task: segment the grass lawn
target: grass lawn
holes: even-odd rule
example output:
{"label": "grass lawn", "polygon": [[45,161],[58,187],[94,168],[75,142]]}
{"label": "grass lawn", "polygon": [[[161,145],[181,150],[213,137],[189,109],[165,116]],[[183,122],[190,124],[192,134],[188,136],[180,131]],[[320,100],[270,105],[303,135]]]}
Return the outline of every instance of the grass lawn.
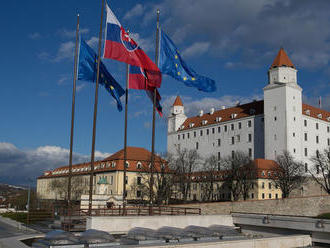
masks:
{"label": "grass lawn", "polygon": [[324,219],[330,219],[330,213],[325,213],[318,215],[317,218]]}

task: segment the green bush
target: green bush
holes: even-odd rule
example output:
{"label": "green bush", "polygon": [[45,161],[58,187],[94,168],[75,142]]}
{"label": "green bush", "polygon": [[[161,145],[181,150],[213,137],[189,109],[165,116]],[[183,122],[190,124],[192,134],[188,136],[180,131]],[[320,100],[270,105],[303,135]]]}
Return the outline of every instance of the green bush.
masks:
{"label": "green bush", "polygon": [[26,223],[27,217],[27,213],[21,212],[10,212],[6,213],[2,213],[1,216],[15,220],[19,222],[21,222]]}
{"label": "green bush", "polygon": [[324,219],[330,219],[330,213],[325,213],[318,215],[317,218]]}

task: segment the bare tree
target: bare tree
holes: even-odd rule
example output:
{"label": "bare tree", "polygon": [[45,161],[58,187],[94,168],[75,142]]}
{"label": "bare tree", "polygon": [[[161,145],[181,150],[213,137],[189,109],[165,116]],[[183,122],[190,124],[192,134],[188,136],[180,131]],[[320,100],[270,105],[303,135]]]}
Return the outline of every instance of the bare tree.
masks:
{"label": "bare tree", "polygon": [[[52,179],[52,180],[50,184],[50,189],[55,192],[56,197],[56,199],[58,194],[60,198],[66,200],[67,198],[67,190],[68,178],[66,177],[60,177],[62,178],[58,178]],[[84,190],[83,179],[81,176],[73,176],[71,182],[71,189],[72,199],[76,200],[80,198],[80,197],[83,193]]]}
{"label": "bare tree", "polygon": [[313,167],[309,171],[309,172],[314,180],[329,194],[330,194],[330,147],[326,149],[325,149],[323,153],[317,152],[316,156],[312,157],[311,161],[313,162]]}
{"label": "bare tree", "polygon": [[202,201],[207,201],[214,200],[214,195],[215,191],[214,186],[215,188],[216,175],[216,171],[218,171],[218,160],[216,156],[212,155],[210,157],[206,158],[202,166],[202,170],[201,174],[202,180],[202,189],[201,187],[202,193]]}
{"label": "bare tree", "polygon": [[247,200],[249,195],[250,190],[256,185],[257,173],[257,171],[256,166],[254,162],[250,161],[250,163],[242,167],[240,171],[240,175],[242,187],[242,191],[241,193],[244,200]]}
{"label": "bare tree", "polygon": [[246,166],[251,163],[251,160],[249,156],[245,153],[241,151],[236,151],[238,152],[233,153],[233,155],[225,158],[221,161],[221,163],[225,170],[224,176],[224,180],[225,180],[224,184],[227,185],[231,193],[233,200],[236,201],[238,200],[243,191],[243,183],[245,186],[245,190],[246,190],[250,187],[247,174],[245,173],[244,166]]}
{"label": "bare tree", "polygon": [[199,155],[196,150],[181,149],[177,149],[176,154],[174,155],[170,165],[174,172],[175,181],[178,187],[178,190],[182,195],[183,200],[186,201],[191,188],[192,178],[191,179],[192,173],[192,172],[196,170],[199,162]]}
{"label": "bare tree", "polygon": [[295,161],[291,154],[287,151],[284,151],[282,155],[277,156],[276,161],[277,165],[274,170],[271,176],[272,181],[274,181],[275,185],[281,189],[282,193],[282,198],[287,198],[294,189],[299,189],[306,179],[304,176],[304,165],[300,162]]}

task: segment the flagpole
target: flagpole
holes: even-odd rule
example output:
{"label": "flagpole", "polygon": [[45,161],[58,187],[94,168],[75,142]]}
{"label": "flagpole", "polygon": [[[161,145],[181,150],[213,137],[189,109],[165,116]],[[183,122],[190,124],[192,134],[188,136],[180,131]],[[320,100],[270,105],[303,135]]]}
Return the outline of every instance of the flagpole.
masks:
{"label": "flagpole", "polygon": [[98,96],[99,73],[100,68],[101,50],[102,32],[103,20],[104,4],[104,0],[102,0],[101,14],[100,29],[99,33],[98,50],[97,71],[96,83],[95,88],[95,97],[94,108],[93,129],[92,144],[91,159],[90,178],[89,199],[89,205],[88,214],[91,215],[92,213],[92,204],[93,186],[94,168],[95,148],[96,125],[97,114]]}
{"label": "flagpole", "polygon": [[68,187],[68,214],[70,217],[71,213],[71,188],[72,168],[72,163],[73,145],[74,125],[75,104],[76,83],[77,77],[77,60],[78,50],[79,30],[79,12],[77,15],[76,36],[75,48],[74,67],[73,88],[72,99],[71,124],[70,145],[69,162],[69,166]]}
{"label": "flagpole", "polygon": [[[150,204],[153,205],[153,193],[154,177],[153,173],[154,165],[154,160],[155,154],[154,156],[155,150],[154,152],[155,140],[155,117],[156,103],[157,93],[157,89],[155,86],[154,90],[153,103],[153,111],[152,130],[152,140],[151,159],[151,172],[150,185],[149,194],[150,200]],[[158,65],[158,61],[159,53],[158,55],[159,49],[159,19],[160,11],[161,10],[157,9],[157,22],[156,39],[156,43],[155,60],[155,64]]]}
{"label": "flagpole", "polygon": [[[129,79],[129,64],[126,64],[126,83],[125,102],[125,115],[124,134],[124,164],[123,183],[123,215],[125,215],[126,205],[126,182],[126,174],[127,168],[126,170],[127,154],[127,120],[128,102],[128,97]],[[129,35],[129,30],[127,30],[127,34]]]}

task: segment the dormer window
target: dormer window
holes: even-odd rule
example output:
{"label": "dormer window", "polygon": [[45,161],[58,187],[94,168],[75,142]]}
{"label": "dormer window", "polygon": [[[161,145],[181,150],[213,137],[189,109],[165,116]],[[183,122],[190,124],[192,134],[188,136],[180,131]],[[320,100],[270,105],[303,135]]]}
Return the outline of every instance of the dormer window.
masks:
{"label": "dormer window", "polygon": [[316,116],[321,119],[322,119],[322,114],[321,113]]}
{"label": "dormer window", "polygon": [[216,117],[216,122],[220,122],[222,118],[223,117]]}
{"label": "dormer window", "polygon": [[129,168],[129,163],[130,162],[126,161],[125,166],[127,168]]}
{"label": "dormer window", "polygon": [[137,169],[141,169],[142,168],[142,164],[143,163],[139,162],[137,164]]}
{"label": "dormer window", "polygon": [[183,130],[185,126],[183,125],[179,128],[182,130]]}
{"label": "dormer window", "polygon": [[116,166],[116,162],[112,162],[112,168],[115,168]]}
{"label": "dormer window", "polygon": [[231,113],[231,118],[234,119],[238,116],[236,115],[238,114],[234,113],[232,115]]}
{"label": "dormer window", "polygon": [[305,111],[306,115],[310,115],[310,110],[308,109],[306,110]]}
{"label": "dormer window", "polygon": [[252,108],[249,110],[250,114],[250,115],[254,115],[256,112],[256,110]]}
{"label": "dormer window", "polygon": [[202,125],[206,125],[208,121],[206,120],[202,120]]}
{"label": "dormer window", "polygon": [[194,123],[190,123],[189,126],[190,128],[194,127],[195,124]]}

